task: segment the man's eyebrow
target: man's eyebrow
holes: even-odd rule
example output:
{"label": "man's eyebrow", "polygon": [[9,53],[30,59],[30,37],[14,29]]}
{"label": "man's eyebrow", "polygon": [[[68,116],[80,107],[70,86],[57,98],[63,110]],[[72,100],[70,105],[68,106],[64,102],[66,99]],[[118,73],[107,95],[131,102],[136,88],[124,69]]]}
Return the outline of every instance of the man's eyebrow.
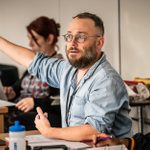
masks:
{"label": "man's eyebrow", "polygon": [[67,33],[73,33],[71,31],[67,31]]}
{"label": "man's eyebrow", "polygon": [[87,32],[79,31],[80,32],[76,32],[78,33],[87,34]]}

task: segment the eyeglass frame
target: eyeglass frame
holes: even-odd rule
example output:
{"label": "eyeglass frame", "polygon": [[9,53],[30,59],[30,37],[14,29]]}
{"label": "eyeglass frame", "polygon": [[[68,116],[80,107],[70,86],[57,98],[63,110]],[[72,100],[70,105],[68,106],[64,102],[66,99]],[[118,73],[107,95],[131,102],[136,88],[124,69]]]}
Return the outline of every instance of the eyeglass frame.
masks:
{"label": "eyeglass frame", "polygon": [[[70,34],[72,33],[67,33],[63,35],[61,36],[63,36],[65,41],[68,43],[72,42],[73,38],[76,42],[80,43],[84,43],[88,38],[93,37],[101,37],[101,35],[96,35],[90,36],[89,34],[89,37],[86,33],[82,32],[77,33],[76,35]],[[84,40],[82,42],[78,40],[78,37],[76,36],[80,35],[84,36],[85,37],[81,39]],[[66,36],[68,35],[71,35],[72,36],[70,40],[68,42]],[[82,34],[83,34],[84,35],[82,35]]]}

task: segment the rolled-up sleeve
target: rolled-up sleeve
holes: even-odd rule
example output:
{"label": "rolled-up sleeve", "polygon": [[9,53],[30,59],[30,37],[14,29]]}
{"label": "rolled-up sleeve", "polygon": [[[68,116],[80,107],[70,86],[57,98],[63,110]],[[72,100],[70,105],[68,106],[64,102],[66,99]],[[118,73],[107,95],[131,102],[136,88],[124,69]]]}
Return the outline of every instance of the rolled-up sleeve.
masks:
{"label": "rolled-up sleeve", "polygon": [[[97,79],[97,81],[91,91],[89,97],[89,102],[88,100],[85,106],[85,118],[86,118],[84,123],[86,124],[90,124],[98,130],[98,131],[103,132],[110,134],[111,133],[112,134],[113,127],[114,129],[114,123],[117,115],[118,118],[118,114],[121,115],[124,115],[119,113],[121,113],[120,109],[128,109],[123,107],[125,107],[125,103],[128,103],[128,99],[127,97],[123,97],[124,95],[125,94],[120,91],[122,91],[124,87],[120,85],[120,87],[117,86],[119,86],[116,82],[116,80],[106,78],[102,81],[103,83],[104,84],[99,83]],[[124,119],[124,118],[125,117],[121,118]]]}

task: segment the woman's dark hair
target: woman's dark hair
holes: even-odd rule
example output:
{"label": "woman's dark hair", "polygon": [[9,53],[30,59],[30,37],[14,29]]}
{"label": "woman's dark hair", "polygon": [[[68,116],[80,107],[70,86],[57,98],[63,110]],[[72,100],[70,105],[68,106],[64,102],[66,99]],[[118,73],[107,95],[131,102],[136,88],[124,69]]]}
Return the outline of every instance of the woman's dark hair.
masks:
{"label": "woman's dark hair", "polygon": [[55,45],[58,40],[58,39],[60,32],[60,24],[56,23],[54,19],[51,19],[45,16],[41,16],[34,20],[26,27],[28,32],[30,33],[33,39],[36,43],[38,46],[38,44],[34,36],[31,31],[32,30],[33,30],[38,33],[38,34],[42,36],[46,39],[48,38],[49,34],[55,35],[54,36],[54,40],[52,44]]}

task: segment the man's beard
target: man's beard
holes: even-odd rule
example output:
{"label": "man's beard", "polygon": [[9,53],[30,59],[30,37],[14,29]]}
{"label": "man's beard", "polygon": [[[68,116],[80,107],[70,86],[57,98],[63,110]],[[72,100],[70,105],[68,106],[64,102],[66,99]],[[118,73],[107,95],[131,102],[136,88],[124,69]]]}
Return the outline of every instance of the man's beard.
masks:
{"label": "man's beard", "polygon": [[76,68],[85,68],[89,66],[90,66],[96,62],[97,58],[96,47],[94,46],[96,45],[92,46],[88,48],[84,48],[84,51],[77,50],[83,53],[82,54],[80,58],[78,59],[69,58],[69,52],[68,52],[66,47],[66,54],[69,61],[71,65],[75,67]]}

